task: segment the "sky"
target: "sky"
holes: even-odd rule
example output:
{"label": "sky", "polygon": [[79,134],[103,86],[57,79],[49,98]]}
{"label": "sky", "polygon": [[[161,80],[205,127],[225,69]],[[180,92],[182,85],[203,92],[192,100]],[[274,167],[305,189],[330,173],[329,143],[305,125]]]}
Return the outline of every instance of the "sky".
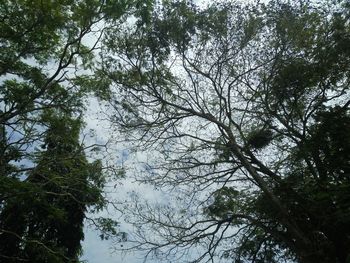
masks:
{"label": "sky", "polygon": [[[114,137],[119,135],[109,127],[109,123],[105,118],[103,112],[106,112],[106,108],[95,98],[90,98],[87,102],[87,111],[85,114],[85,119],[86,125],[82,137],[86,134],[90,134],[93,130],[93,136],[84,136],[84,144],[88,146],[95,143],[102,144],[110,142],[108,154],[102,150],[102,159],[118,166],[122,166],[127,162],[133,161],[130,157],[127,145],[119,144],[112,142]],[[85,260],[90,263],[143,263],[145,258],[143,253],[124,253],[120,251],[115,251],[115,248],[121,248],[120,244],[114,244],[109,240],[101,240],[99,236],[99,232],[90,227],[85,226],[85,239],[82,244],[83,248],[83,254],[80,260]],[[159,193],[149,186],[133,183],[133,178],[126,178],[117,182],[111,182],[107,183],[106,191],[108,191],[108,200],[127,200],[130,192],[138,192],[142,197],[153,200],[159,198]],[[132,233],[132,226],[125,223],[119,212],[112,209],[104,211],[100,215],[111,217],[117,220],[120,224],[119,230],[128,233]],[[147,260],[148,263],[156,263],[159,261],[153,260]],[[94,215],[89,216],[93,217]]]}

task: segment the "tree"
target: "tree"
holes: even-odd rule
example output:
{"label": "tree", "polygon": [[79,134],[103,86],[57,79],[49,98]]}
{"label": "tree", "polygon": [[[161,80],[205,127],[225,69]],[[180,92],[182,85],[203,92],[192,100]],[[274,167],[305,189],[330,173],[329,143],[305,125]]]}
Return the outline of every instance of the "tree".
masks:
{"label": "tree", "polygon": [[[113,1],[104,2],[94,1],[77,2],[73,1],[15,1],[7,1],[1,5],[1,39],[2,47],[0,57],[0,74],[2,78],[1,87],[1,104],[0,121],[3,128],[3,140],[11,141],[11,146],[16,149],[21,157],[26,154],[28,145],[41,138],[41,131],[36,128],[42,126],[38,117],[42,111],[48,108],[56,108],[68,112],[81,112],[83,107],[82,99],[86,89],[77,86],[74,80],[81,74],[81,70],[90,68],[93,62],[93,53],[98,47],[98,42],[104,31],[97,26],[101,23],[113,22],[126,12],[128,5]],[[89,44],[85,38],[94,37],[96,41]],[[8,157],[12,160],[17,160],[13,157]]]}
{"label": "tree", "polygon": [[[80,243],[83,238],[82,226],[87,210],[96,211],[107,205],[102,193],[104,177],[101,172],[101,163],[97,161],[91,163],[86,160],[83,144],[79,143],[85,99],[93,89],[87,86],[78,85],[79,80],[92,66],[96,62],[94,58],[99,46],[99,41],[106,26],[117,26],[127,12],[131,11],[138,1],[103,1],[95,0],[81,1],[67,0],[51,1],[23,0],[9,1],[1,2],[0,11],[0,78],[0,251],[0,262],[34,261],[39,262],[77,262],[81,248]],[[113,222],[107,219],[100,221],[104,230],[113,232]]]}
{"label": "tree", "polygon": [[104,179],[101,169],[101,163],[97,161],[93,163],[87,162],[84,153],[84,149],[79,142],[79,135],[81,123],[81,119],[74,119],[69,116],[49,112],[43,117],[49,126],[42,147],[46,149],[36,155],[35,162],[35,168],[30,171],[26,179],[22,182],[17,182],[20,186],[15,190],[19,192],[12,198],[8,198],[2,210],[1,217],[1,229],[5,231],[0,235],[1,251],[2,256],[9,259],[8,262],[15,262],[19,259],[40,262],[77,262],[81,249],[80,241],[83,240],[83,223],[88,206],[93,206],[100,209],[104,207],[105,201],[102,194]]}
{"label": "tree", "polygon": [[195,260],[212,261],[217,257],[237,262],[278,262],[290,260],[301,262],[347,262],[350,253],[349,226],[349,138],[348,134],[349,122],[349,5],[346,1],[313,3],[303,0],[294,5],[286,1],[271,1],[267,4],[247,5],[225,2],[201,8],[187,1],[168,1],[160,4],[148,24],[108,31],[105,41],[106,51],[102,55],[103,67],[101,71],[112,83],[109,103],[114,110],[110,120],[126,135],[126,140],[135,143],[135,149],[148,157],[137,176],[138,180],[168,189],[180,189],[175,195],[184,194],[185,209],[169,205],[154,208],[147,204],[135,203],[130,210],[133,216],[129,216],[138,228],[135,248],[144,249],[171,260],[188,255],[188,249],[205,246]]}

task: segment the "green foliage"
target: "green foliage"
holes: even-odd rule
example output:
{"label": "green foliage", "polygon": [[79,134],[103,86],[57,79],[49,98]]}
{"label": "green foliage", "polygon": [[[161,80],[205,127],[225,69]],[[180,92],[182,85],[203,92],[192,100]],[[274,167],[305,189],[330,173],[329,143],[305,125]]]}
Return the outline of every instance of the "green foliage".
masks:
{"label": "green foliage", "polygon": [[239,209],[238,209],[240,201],[239,198],[239,191],[236,190],[230,187],[224,187],[214,192],[212,197],[215,201],[209,206],[205,209],[207,214],[210,216],[212,216],[220,218],[226,218],[230,216],[229,214],[237,213]]}
{"label": "green foliage", "polygon": [[119,225],[117,222],[108,218],[99,218],[98,217],[97,222],[100,226],[102,230],[102,234],[101,232],[100,237],[103,240],[107,240],[112,237],[112,238],[116,236],[118,233],[116,230]]}
{"label": "green foliage", "polygon": [[250,132],[248,135],[247,141],[248,145],[256,149],[260,149],[266,146],[272,141],[273,137],[273,133],[271,130],[265,129],[260,129]]}
{"label": "green foliage", "polygon": [[[315,242],[316,250],[314,257],[318,257],[322,258],[327,262],[331,262],[333,258],[338,258],[339,262],[344,262],[348,254],[348,249],[350,241],[342,229],[348,229],[350,226],[348,205],[350,201],[349,164],[350,150],[348,146],[350,142],[348,133],[350,116],[347,109],[341,108],[337,106],[326,111],[319,112],[316,118],[316,123],[311,127],[312,131],[308,140],[306,140],[304,145],[295,149],[297,158],[287,177],[282,180],[274,189],[275,194],[284,202],[290,211],[290,214],[303,231]],[[270,205],[266,197],[261,197],[257,204],[257,209],[262,212],[270,218],[274,218],[278,217],[278,212],[274,209],[267,209]],[[317,176],[311,174],[310,170],[301,163],[308,157],[312,157],[315,162],[315,166],[318,172]],[[296,170],[294,167],[303,167]]]}
{"label": "green foliage", "polygon": [[89,0],[85,1],[65,0],[52,1],[26,0],[4,0],[0,6],[0,78],[0,235],[0,262],[18,262],[23,260],[33,262],[78,262],[83,238],[83,224],[86,212],[98,212],[106,206],[106,201],[102,192],[106,178],[102,171],[102,163],[99,159],[89,163],[84,152],[84,147],[79,137],[83,124],[81,116],[84,109],[84,97],[94,91],[103,97],[107,97],[107,92],[99,88],[104,85],[96,78],[88,82],[80,71],[94,68],[96,43],[90,43],[98,40],[103,31],[101,27],[118,24],[123,15],[135,5],[135,1],[109,1]]}
{"label": "green foliage", "polygon": [[[0,234],[1,254],[10,258],[20,258],[34,260],[38,262],[58,262],[77,261],[81,250],[80,242],[83,238],[83,222],[87,208],[91,206],[104,207],[105,201],[102,195],[103,179],[101,168],[96,169],[96,164],[87,162],[82,145],[79,142],[79,133],[81,125],[81,120],[70,117],[65,114],[58,115],[48,111],[43,118],[48,127],[43,144],[44,151],[38,153],[34,160],[35,168],[27,174],[27,178],[23,181],[12,181],[12,187],[15,186],[10,196],[4,198],[6,201],[0,215],[1,229],[11,232]],[[12,251],[11,247],[16,249],[18,251]]]}

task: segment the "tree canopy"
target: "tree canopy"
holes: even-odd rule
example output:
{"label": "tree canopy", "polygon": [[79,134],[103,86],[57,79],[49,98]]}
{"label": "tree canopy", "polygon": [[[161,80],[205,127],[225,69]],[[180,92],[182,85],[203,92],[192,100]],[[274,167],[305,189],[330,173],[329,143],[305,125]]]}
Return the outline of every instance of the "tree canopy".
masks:
{"label": "tree canopy", "polygon": [[348,262],[350,256],[349,185],[349,122],[350,8],[348,1],[300,1],[293,3],[289,1],[270,1],[265,4],[242,4],[234,2],[210,3],[203,8],[190,1],[165,1],[156,5],[154,13],[146,23],[109,29],[104,40],[103,65],[99,73],[111,81],[109,103],[112,110],[111,121],[119,131],[124,132],[126,141],[134,143],[136,151],[146,156],[147,160],[136,176],[138,180],[174,191],[176,196],[184,202],[184,209],[180,209],[177,204],[155,207],[137,202],[131,207],[129,219],[137,226],[135,248],[148,250],[158,256],[181,262],[193,251],[191,261],[215,262],[219,259],[236,262]]}
{"label": "tree canopy", "polygon": [[[105,113],[123,142],[129,143],[144,162],[130,169],[137,180],[168,191],[166,201],[153,205],[135,196],[123,209],[136,230],[128,241],[135,243],[131,248],[143,250],[168,262],[255,262],[348,263],[350,259],[350,128],[349,96],[350,68],[350,3],[345,0],[301,1],[273,0],[263,3],[246,3],[227,1],[210,1],[206,4],[196,5],[196,1],[173,0],[157,1],[132,0],[128,1],[72,0],[4,0],[0,8],[0,262],[79,262],[84,221],[87,212],[98,212],[108,204],[102,189],[106,180],[101,159],[90,160],[86,155],[86,148],[80,136],[84,125],[84,98],[94,95],[110,107]],[[117,235],[114,221],[108,218],[100,218],[92,222],[103,230],[102,238]]]}
{"label": "tree canopy", "polygon": [[[100,47],[99,42],[106,26],[117,25],[138,1],[108,1],[90,0],[86,1],[64,0],[53,1],[21,0],[6,0],[1,2],[0,9],[0,134],[0,262],[78,262],[81,251],[81,242],[84,238],[83,226],[86,213],[100,211],[107,203],[103,190],[105,180],[101,160],[89,161],[85,155],[85,147],[80,137],[83,126],[84,100],[93,89],[76,84],[84,74],[91,74],[91,67],[96,62],[94,57]],[[111,228],[116,224],[106,218],[97,221],[105,231],[115,231]]]}

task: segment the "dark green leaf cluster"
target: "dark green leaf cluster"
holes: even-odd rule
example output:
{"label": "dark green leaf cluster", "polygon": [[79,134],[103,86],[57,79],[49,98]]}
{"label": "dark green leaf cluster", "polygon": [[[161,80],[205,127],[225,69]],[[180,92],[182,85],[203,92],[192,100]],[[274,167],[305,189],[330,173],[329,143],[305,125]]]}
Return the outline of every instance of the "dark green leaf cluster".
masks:
{"label": "dark green leaf cluster", "polygon": [[260,149],[266,146],[272,141],[273,137],[273,133],[271,130],[265,129],[260,129],[252,131],[248,135],[247,142],[249,146],[256,149]]}

